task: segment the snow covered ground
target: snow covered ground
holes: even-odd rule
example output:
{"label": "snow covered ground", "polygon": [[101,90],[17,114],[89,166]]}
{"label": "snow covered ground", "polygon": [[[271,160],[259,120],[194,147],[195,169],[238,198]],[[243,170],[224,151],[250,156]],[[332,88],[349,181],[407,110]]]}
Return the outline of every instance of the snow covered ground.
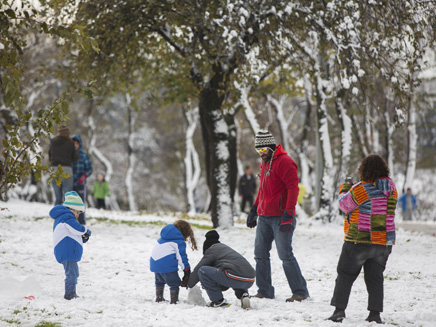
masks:
{"label": "snow covered ground", "polygon": [[[191,290],[181,289],[181,304],[154,303],[154,276],[149,270],[149,255],[163,225],[177,220],[175,215],[153,214],[135,214],[123,212],[107,212],[90,209],[88,213],[88,225],[92,232],[90,240],[84,247],[84,256],[79,264],[80,274],[77,292],[81,298],[70,301],[64,300],[64,269],[54,258],[52,244],[52,219],[47,216],[51,206],[43,204],[12,200],[7,203],[0,202],[0,207],[8,207],[8,211],[0,211],[0,326],[34,326],[44,322],[56,323],[61,326],[248,326],[338,326],[325,320],[334,310],[329,304],[336,276],[336,266],[342,244],[342,226],[337,223],[327,224],[307,218],[300,219],[294,237],[294,251],[308,284],[311,299],[300,303],[286,303],[285,299],[291,294],[274,247],[272,251],[273,284],[276,288],[276,298],[272,300],[251,299],[252,310],[243,310],[231,291],[225,292],[225,297],[232,305],[227,308],[211,309],[203,305],[208,299],[204,290],[196,289]],[[436,236],[404,230],[400,225],[397,232],[397,243],[389,259],[385,273],[385,308],[382,318],[388,326],[436,326]],[[341,326],[376,326],[365,321],[367,314],[367,294],[362,275],[354,284],[347,313],[347,318]],[[230,230],[220,230],[221,240],[243,254],[254,266],[253,249],[255,231],[245,227],[242,222]],[[195,228],[195,234],[200,250],[188,252],[191,265],[195,266],[202,255],[201,249],[210,221],[198,219],[189,221],[202,226]],[[254,295],[257,289],[254,285],[249,291]]]}

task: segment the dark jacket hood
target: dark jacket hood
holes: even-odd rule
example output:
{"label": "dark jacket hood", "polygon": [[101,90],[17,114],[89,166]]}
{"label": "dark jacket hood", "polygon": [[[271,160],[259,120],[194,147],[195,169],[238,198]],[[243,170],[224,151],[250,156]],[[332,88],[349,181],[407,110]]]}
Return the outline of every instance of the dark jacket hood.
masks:
{"label": "dark jacket hood", "polygon": [[80,135],[76,134],[75,134],[70,138],[72,138],[74,142],[75,138],[79,143],[79,149],[78,149],[79,151],[82,150],[82,139]]}

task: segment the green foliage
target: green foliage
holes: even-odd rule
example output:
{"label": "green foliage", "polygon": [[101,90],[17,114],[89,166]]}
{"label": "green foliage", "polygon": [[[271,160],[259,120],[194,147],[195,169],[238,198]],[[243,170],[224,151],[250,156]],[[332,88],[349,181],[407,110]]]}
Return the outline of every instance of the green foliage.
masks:
{"label": "green foliage", "polygon": [[[66,91],[49,105],[43,106],[34,112],[25,107],[24,98],[22,93],[26,70],[23,60],[30,36],[41,33],[47,36],[62,40],[66,40],[79,46],[85,51],[92,51],[97,49],[94,40],[85,37],[84,29],[79,26],[71,27],[61,24],[49,23],[52,21],[46,10],[38,10],[34,8],[31,1],[21,1],[21,6],[14,6],[14,1],[3,0],[0,12],[0,29],[2,36],[0,43],[0,106],[4,107],[0,122],[4,130],[1,141],[2,147],[0,158],[0,198],[4,200],[6,191],[32,173],[35,180],[40,180],[43,172],[47,171],[48,167],[42,164],[43,155],[40,148],[42,139],[47,139],[54,130],[55,126],[65,121],[68,111],[69,104],[72,100],[72,94]],[[89,95],[93,92],[91,84],[79,92]],[[60,170],[53,177],[60,179]]]}
{"label": "green foliage", "polygon": [[9,324],[16,326],[21,324],[22,323],[18,320],[6,319],[2,319],[0,316],[0,321],[3,321]]}

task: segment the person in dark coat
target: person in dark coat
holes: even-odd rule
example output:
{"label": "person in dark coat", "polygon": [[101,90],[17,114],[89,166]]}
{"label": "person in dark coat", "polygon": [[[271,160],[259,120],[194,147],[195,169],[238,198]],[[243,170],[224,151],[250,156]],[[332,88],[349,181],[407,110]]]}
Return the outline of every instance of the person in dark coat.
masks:
{"label": "person in dark coat", "polygon": [[250,209],[253,205],[254,201],[254,195],[256,191],[256,180],[252,172],[253,171],[251,167],[246,165],[245,170],[245,174],[240,178],[239,183],[239,194],[241,198],[241,204],[240,206],[241,212],[245,212],[245,208],[248,201],[248,203]]}
{"label": "person in dark coat", "polygon": [[50,141],[49,156],[50,165],[56,169],[59,165],[62,167],[63,172],[69,175],[69,177],[61,177],[61,185],[57,185],[56,179],[53,179],[51,183],[55,197],[55,205],[59,205],[63,203],[65,193],[73,190],[73,171],[72,167],[73,163],[78,160],[78,154],[75,149],[74,144],[70,136],[69,128],[65,125],[61,125],[56,136]]}
{"label": "person in dark coat", "polygon": [[[88,177],[92,174],[93,170],[91,161],[89,155],[83,151],[82,146],[82,140],[80,136],[76,134],[72,136],[74,142],[75,148],[79,155],[79,158],[77,162],[73,163],[72,167],[73,169],[74,179],[73,190],[77,192],[82,199],[86,206],[86,182]],[[79,216],[78,220],[80,224],[85,225],[86,221],[85,213],[83,211]]]}
{"label": "person in dark coat", "polygon": [[250,305],[248,290],[253,284],[255,280],[255,270],[243,256],[228,246],[219,242],[219,234],[214,230],[206,232],[206,239],[203,245],[203,257],[190,276],[188,282],[188,287],[192,288],[200,281],[212,302],[207,305],[210,307],[224,307],[229,305],[223,297],[222,291],[232,288],[237,298],[241,300],[241,305],[244,309],[248,309]]}

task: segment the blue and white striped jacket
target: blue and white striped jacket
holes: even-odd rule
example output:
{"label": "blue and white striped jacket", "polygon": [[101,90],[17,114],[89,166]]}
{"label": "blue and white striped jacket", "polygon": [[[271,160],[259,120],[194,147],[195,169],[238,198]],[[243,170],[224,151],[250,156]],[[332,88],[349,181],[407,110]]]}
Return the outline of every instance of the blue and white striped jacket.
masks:
{"label": "blue and white striped jacket", "polygon": [[55,218],[53,229],[53,237],[54,253],[57,261],[60,263],[67,261],[80,261],[83,253],[83,245],[82,236],[87,231],[86,227],[78,223],[72,211],[63,205],[58,205],[51,209],[49,214],[54,220]]}
{"label": "blue and white striped jacket", "polygon": [[150,260],[150,271],[158,273],[178,272],[178,265],[183,270],[190,268],[186,251],[186,243],[182,234],[176,226],[172,224],[166,226],[161,230],[160,237],[152,250],[152,254]]}

